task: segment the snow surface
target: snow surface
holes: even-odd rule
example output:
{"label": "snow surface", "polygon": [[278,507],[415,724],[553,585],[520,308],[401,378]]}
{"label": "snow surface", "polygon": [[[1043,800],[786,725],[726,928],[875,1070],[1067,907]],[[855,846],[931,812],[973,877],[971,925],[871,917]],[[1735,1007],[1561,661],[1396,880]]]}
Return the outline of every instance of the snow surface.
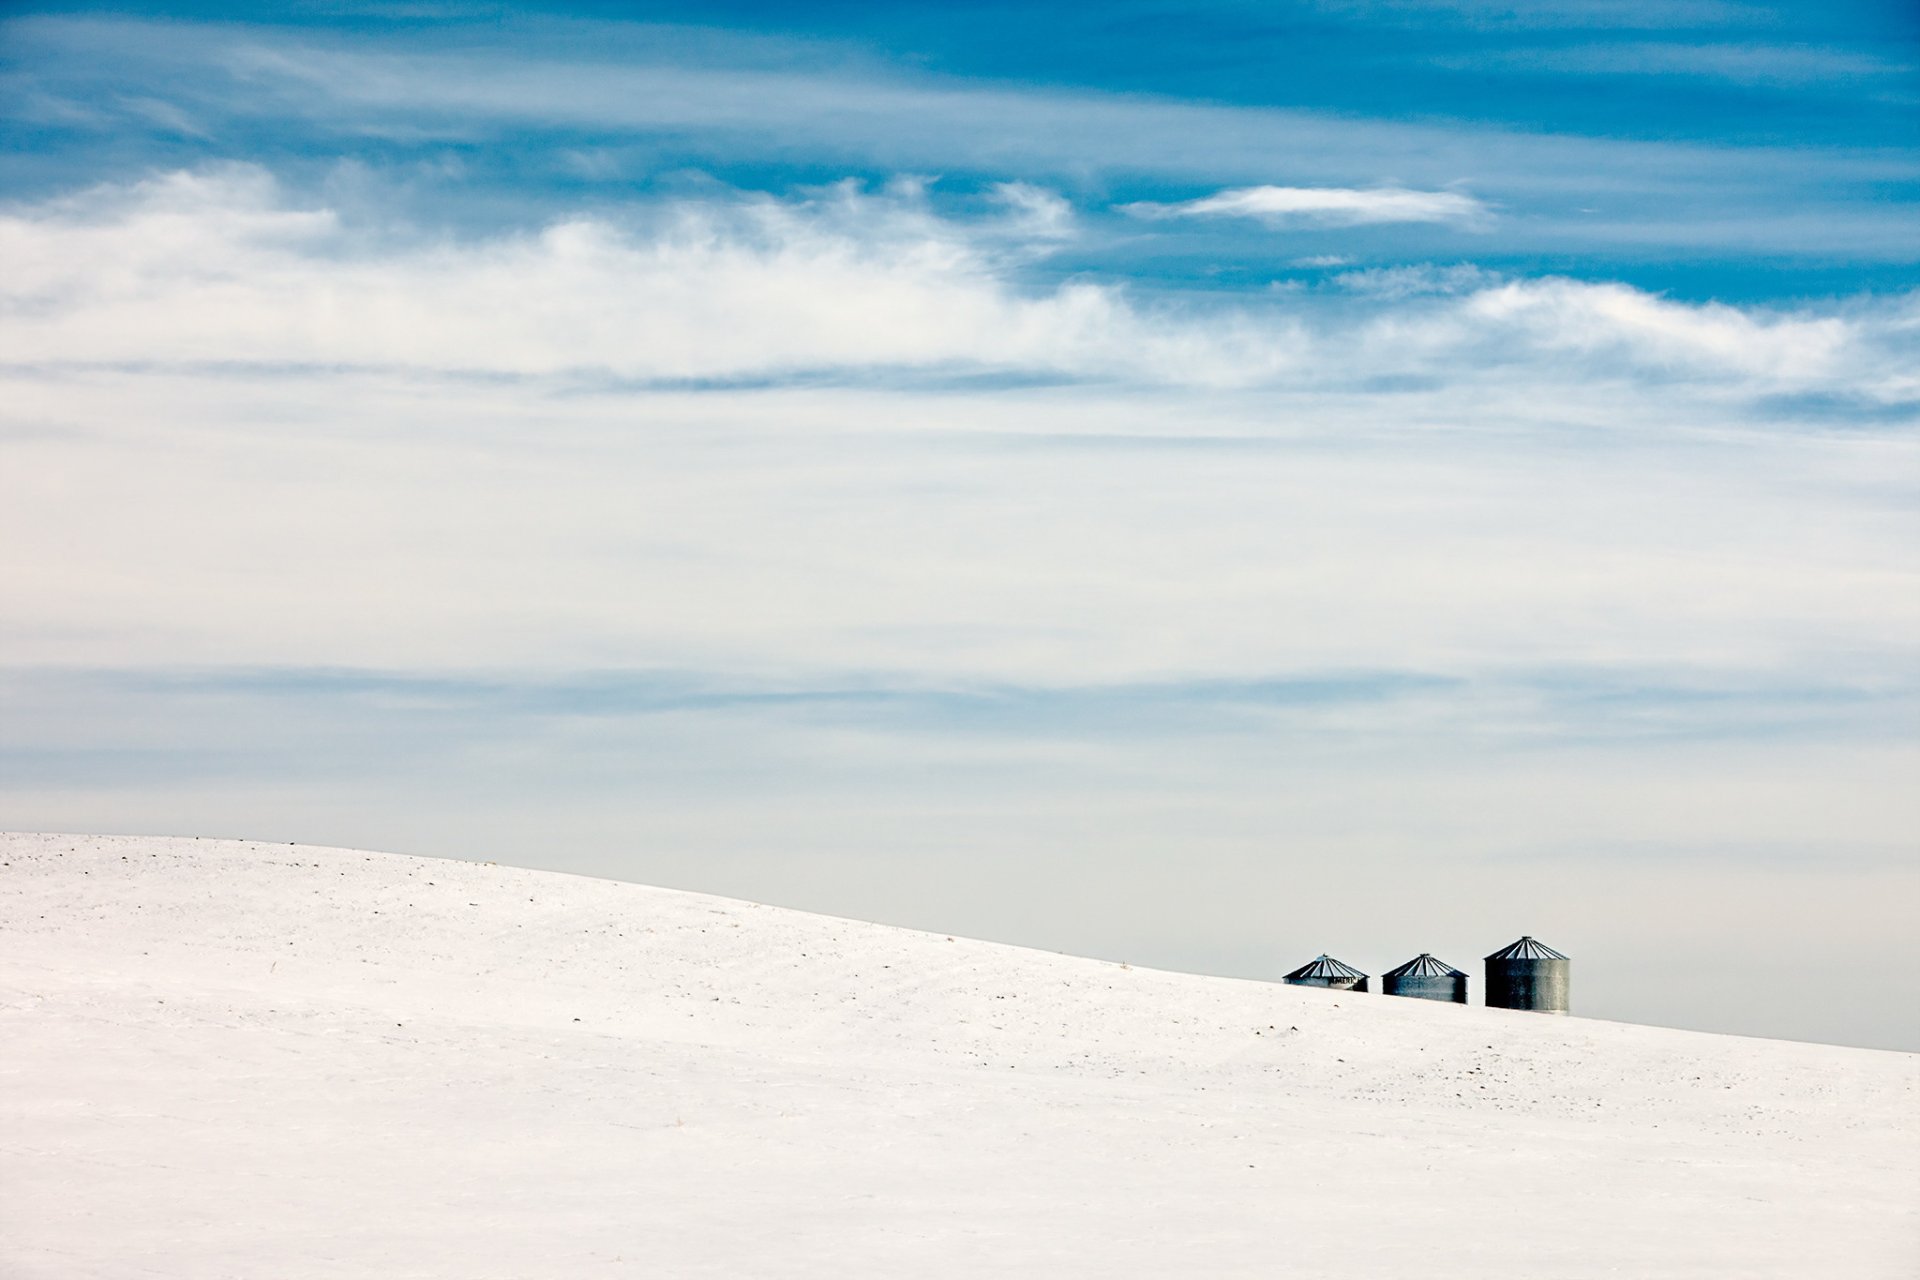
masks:
{"label": "snow surface", "polygon": [[1467,1008],[1138,969],[654,888],[474,863],[243,842],[17,835],[0,837],[0,1276],[39,1277],[1065,1276],[1544,1277],[1911,1277],[1920,1274],[1920,1057]]}

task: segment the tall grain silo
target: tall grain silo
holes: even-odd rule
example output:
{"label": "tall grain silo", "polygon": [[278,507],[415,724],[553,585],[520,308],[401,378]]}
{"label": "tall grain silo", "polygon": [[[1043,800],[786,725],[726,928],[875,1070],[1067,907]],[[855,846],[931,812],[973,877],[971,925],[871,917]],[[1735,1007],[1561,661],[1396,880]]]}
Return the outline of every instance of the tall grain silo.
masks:
{"label": "tall grain silo", "polygon": [[1485,1003],[1489,1007],[1567,1014],[1570,1006],[1570,959],[1527,935],[1487,957],[1485,961]]}
{"label": "tall grain silo", "polygon": [[1288,984],[1367,992],[1368,977],[1364,973],[1322,953],[1314,960],[1284,976],[1282,980]]}
{"label": "tall grain silo", "polygon": [[1468,975],[1438,960],[1429,953],[1422,954],[1382,975],[1382,994],[1465,1004],[1468,999]]}

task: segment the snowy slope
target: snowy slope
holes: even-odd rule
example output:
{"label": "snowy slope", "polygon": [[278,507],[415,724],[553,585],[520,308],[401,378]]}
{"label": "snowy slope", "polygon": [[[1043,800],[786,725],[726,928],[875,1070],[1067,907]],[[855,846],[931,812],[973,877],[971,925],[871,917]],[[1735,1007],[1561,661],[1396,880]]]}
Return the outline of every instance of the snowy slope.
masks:
{"label": "snowy slope", "polygon": [[0,1276],[231,1277],[953,1276],[1910,1277],[1920,1274],[1920,1057],[1354,996],[1151,971],[625,884],[469,863],[240,842],[26,835],[0,841]]}

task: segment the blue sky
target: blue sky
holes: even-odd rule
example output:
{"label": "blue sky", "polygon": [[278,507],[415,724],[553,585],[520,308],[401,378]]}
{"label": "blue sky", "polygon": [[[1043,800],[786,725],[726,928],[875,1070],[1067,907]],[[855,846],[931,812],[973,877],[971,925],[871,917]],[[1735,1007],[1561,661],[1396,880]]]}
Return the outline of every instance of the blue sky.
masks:
{"label": "blue sky", "polygon": [[316,182],[346,154],[409,183],[424,218],[474,225],[581,202],[620,201],[712,182],[755,191],[913,173],[938,174],[937,198],[958,208],[995,183],[1020,179],[1060,189],[1096,218],[1138,200],[1175,200],[1276,179],[1317,185],[1459,187],[1498,212],[1472,235],[1449,223],[1384,224],[1361,236],[1317,237],[1331,255],[1302,254],[1241,220],[1154,234],[1120,219],[1054,265],[1178,287],[1249,287],[1315,276],[1297,258],[1350,255],[1368,263],[1446,257],[1523,270],[1600,274],[1691,298],[1763,299],[1877,292],[1913,283],[1914,122],[1920,25],[1905,4],[1770,6],[1692,3],[1603,5],[1353,4],[1051,7],[1043,5],[611,6],[563,11],[452,5],[285,6],[263,23],[254,7],[188,6],[117,16],[57,5],[9,24],[9,185],[21,193],[244,153],[294,181]]}
{"label": "blue sky", "polygon": [[1919,891],[1920,381],[1920,24],[1908,5],[1329,3],[1288,5],[356,6],[11,7],[0,29],[0,590],[0,825],[230,834],[480,857],[608,874],[1147,963],[1269,977],[1324,949],[1376,969],[1429,949],[1460,964],[1528,931],[1581,958],[1585,1012],[1739,1031],[1920,1048],[1920,986],[1836,995],[1802,956],[1843,955],[1859,971],[1920,973],[1901,905]]}

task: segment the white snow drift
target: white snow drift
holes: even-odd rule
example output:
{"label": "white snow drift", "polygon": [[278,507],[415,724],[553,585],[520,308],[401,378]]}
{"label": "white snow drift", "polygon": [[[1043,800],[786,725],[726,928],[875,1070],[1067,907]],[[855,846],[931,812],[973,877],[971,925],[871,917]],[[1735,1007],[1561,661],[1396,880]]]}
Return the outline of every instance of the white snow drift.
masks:
{"label": "white snow drift", "polygon": [[1907,1055],[1729,1038],[1155,972],[638,886],[483,865],[297,847],[173,839],[0,837],[0,1273],[10,1277],[848,1275],[1470,1277],[1911,1276],[1920,1249],[1920,1059]]}

